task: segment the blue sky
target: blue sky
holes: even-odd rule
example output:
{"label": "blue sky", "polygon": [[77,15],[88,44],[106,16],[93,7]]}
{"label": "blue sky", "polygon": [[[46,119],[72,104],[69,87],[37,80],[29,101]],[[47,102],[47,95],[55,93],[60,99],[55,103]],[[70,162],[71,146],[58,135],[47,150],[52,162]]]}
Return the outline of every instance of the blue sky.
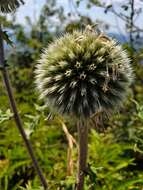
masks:
{"label": "blue sky", "polygon": [[[78,11],[84,13],[82,14],[90,16],[93,20],[95,20],[97,19],[103,21],[112,26],[110,29],[111,32],[116,32],[120,30],[120,33],[125,34],[123,22],[114,15],[112,13],[104,14],[104,10],[103,9],[98,7],[94,7],[91,9],[87,10],[86,8],[85,1],[87,0],[83,0],[78,10]],[[40,11],[42,7],[46,0],[27,0],[24,6],[21,6],[18,10],[16,14],[17,14],[17,21],[24,24],[25,22],[25,16],[30,16],[33,22],[34,22]],[[69,4],[70,0],[57,0],[59,5],[60,5],[64,6],[65,12],[68,12],[70,8],[69,9]],[[107,3],[107,4],[114,3],[117,8],[119,7],[122,2],[128,2],[128,0],[101,0],[103,1]],[[142,0],[135,0],[135,4],[138,9],[138,6],[143,6],[143,4]],[[141,21],[141,19],[140,19],[136,21],[136,22],[143,27],[143,25]],[[74,21],[74,18],[73,19]]]}

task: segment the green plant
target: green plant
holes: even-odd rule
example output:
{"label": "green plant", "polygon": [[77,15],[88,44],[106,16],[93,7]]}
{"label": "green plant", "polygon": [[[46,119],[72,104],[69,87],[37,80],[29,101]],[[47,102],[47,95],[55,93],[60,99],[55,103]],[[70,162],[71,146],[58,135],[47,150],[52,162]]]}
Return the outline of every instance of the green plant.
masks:
{"label": "green plant", "polygon": [[[50,184],[49,189],[53,189],[52,187],[59,181],[64,177],[66,162],[66,147],[62,139],[63,136],[59,129],[59,124],[54,125],[54,123],[50,124],[46,119],[45,121],[45,116],[42,111],[43,109],[42,107],[36,106],[35,111],[32,108],[32,114],[27,117],[26,113],[23,119],[25,123],[25,131],[28,137],[32,142],[34,150],[37,156],[37,159],[42,167],[45,174],[49,179]],[[3,112],[2,110],[2,118],[6,119],[0,124],[0,189],[7,190],[9,189],[14,190],[19,190],[19,186],[25,187],[28,181],[32,181],[32,187],[39,187],[40,183],[36,174],[34,168],[30,159],[23,145],[23,142],[19,134],[17,129],[15,127],[13,118],[9,119],[9,113]],[[40,119],[39,122],[35,120],[38,115]],[[29,130],[31,132],[28,136]],[[27,107],[27,111],[30,109]],[[61,151],[65,153],[61,154]],[[4,116],[7,115],[7,118]]]}
{"label": "green plant", "polygon": [[134,174],[132,170],[129,170],[130,167],[134,167],[136,165],[134,162],[134,157],[127,154],[128,152],[133,151],[134,147],[134,145],[129,143],[119,142],[117,144],[114,134],[110,133],[102,134],[104,133],[98,134],[93,130],[92,129],[90,137],[89,154],[90,158],[89,167],[88,178],[87,176],[88,182],[88,187],[95,188],[98,190],[106,190],[110,189],[113,190],[115,189],[120,190],[135,189],[140,190],[143,186],[143,172],[141,171],[135,173]]}
{"label": "green plant", "polygon": [[[6,42],[10,45],[12,45],[11,41],[9,38],[9,37],[6,32],[4,32],[2,28],[2,24],[0,22],[0,68],[1,70],[4,83],[6,89],[10,104],[15,120],[16,125],[22,137],[28,152],[33,162],[33,164],[38,175],[45,190],[47,190],[48,187],[47,182],[44,176],[36,158],[33,151],[32,146],[30,142],[27,137],[23,127],[22,121],[20,115],[19,115],[15,99],[12,89],[12,87],[9,78],[9,74],[7,68],[8,65],[7,64],[5,58],[4,45],[4,41],[2,40],[6,40]],[[11,12],[15,10],[20,4],[20,2],[24,2],[21,0],[22,1],[14,0],[10,1],[6,0],[7,1],[1,1],[0,4],[0,11],[5,12]]]}
{"label": "green plant", "polygon": [[87,150],[88,122],[88,118],[96,114],[105,115],[109,115],[116,107],[117,111],[126,94],[129,86],[132,80],[132,70],[129,63],[129,59],[125,51],[113,40],[102,34],[97,34],[95,30],[91,26],[87,26],[84,32],[75,31],[71,34],[67,34],[54,42],[45,50],[41,56],[39,63],[36,67],[35,74],[37,89],[40,95],[40,99],[44,100],[46,105],[62,114],[73,116],[78,120],[78,131],[80,148],[79,151],[79,164],[77,186],[77,190],[82,190],[84,183],[84,177],[86,169]]}
{"label": "green plant", "polygon": [[32,187],[31,183],[28,183],[28,185],[26,185],[26,188],[21,187],[19,190],[43,190],[43,188],[41,187]]}
{"label": "green plant", "polygon": [[7,110],[5,111],[7,112],[2,112],[4,111],[0,110],[0,124],[4,122],[5,121],[11,120],[10,119],[14,116],[13,115],[9,109]]}

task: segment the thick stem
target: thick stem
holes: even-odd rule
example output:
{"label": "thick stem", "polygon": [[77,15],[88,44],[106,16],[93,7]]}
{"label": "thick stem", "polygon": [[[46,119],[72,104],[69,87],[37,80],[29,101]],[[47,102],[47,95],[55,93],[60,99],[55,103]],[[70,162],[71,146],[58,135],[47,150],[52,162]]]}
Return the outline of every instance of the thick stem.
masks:
{"label": "thick stem", "polygon": [[79,121],[78,124],[78,130],[79,146],[79,153],[78,164],[78,168],[77,185],[77,190],[83,190],[84,186],[84,181],[85,173],[87,169],[87,161],[88,145],[88,129],[87,122],[81,121]]}
{"label": "thick stem", "polygon": [[8,96],[11,108],[12,112],[13,110],[14,117],[16,124],[17,127],[23,139],[28,152],[32,160],[33,164],[34,167],[37,172],[38,175],[44,188],[44,190],[47,190],[48,188],[48,186],[45,178],[43,174],[42,173],[40,166],[38,164],[37,158],[36,160],[32,147],[32,146],[30,142],[27,137],[22,124],[21,119],[18,112],[14,96],[12,90],[11,85],[9,79],[9,75],[5,65],[4,52],[4,48],[2,36],[2,32],[1,25],[0,26],[0,68],[1,66],[2,75],[5,86]]}

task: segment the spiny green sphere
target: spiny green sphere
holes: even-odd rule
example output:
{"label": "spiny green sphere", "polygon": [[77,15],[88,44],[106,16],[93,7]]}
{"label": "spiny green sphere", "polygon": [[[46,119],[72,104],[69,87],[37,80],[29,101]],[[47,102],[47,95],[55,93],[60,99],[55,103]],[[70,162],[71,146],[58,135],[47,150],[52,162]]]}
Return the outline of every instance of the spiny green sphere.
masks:
{"label": "spiny green sphere", "polygon": [[19,4],[24,4],[24,1],[22,0],[0,0],[0,11],[4,13],[9,13],[15,10],[17,9],[15,8],[17,8],[21,5]]}
{"label": "spiny green sphere", "polygon": [[73,115],[79,118],[85,118],[89,117],[98,112],[102,112],[107,114],[119,107],[122,101],[125,96],[129,86],[132,80],[132,70],[130,66],[130,62],[126,52],[113,40],[102,34],[98,35],[92,30],[85,30],[84,32],[76,31],[71,34],[67,34],[62,37],[54,42],[46,49],[44,51],[38,64],[37,64],[35,72],[37,88],[40,94],[40,98],[45,100],[46,104],[51,107],[63,114]]}

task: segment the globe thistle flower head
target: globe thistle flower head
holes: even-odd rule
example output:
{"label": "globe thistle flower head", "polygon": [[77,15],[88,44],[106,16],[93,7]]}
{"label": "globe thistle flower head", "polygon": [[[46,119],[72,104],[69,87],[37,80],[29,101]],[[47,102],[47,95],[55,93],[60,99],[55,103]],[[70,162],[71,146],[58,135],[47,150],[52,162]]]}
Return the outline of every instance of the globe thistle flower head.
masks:
{"label": "globe thistle flower head", "polygon": [[22,0],[0,0],[0,11],[4,13],[9,13],[16,10],[16,8],[17,8],[22,4],[24,4],[24,1]]}
{"label": "globe thistle flower head", "polygon": [[63,114],[68,114],[76,116],[78,118],[87,118],[99,112],[107,114],[118,108],[126,95],[128,88],[131,83],[132,79],[132,70],[130,66],[130,62],[126,52],[113,40],[102,34],[98,34],[92,30],[86,30],[84,31],[75,31],[71,34],[66,34],[62,37],[56,40],[49,47],[45,49],[41,56],[41,58],[36,66],[35,73],[37,90],[39,90],[40,98],[44,100],[47,105],[53,108],[56,108],[56,110]]}

